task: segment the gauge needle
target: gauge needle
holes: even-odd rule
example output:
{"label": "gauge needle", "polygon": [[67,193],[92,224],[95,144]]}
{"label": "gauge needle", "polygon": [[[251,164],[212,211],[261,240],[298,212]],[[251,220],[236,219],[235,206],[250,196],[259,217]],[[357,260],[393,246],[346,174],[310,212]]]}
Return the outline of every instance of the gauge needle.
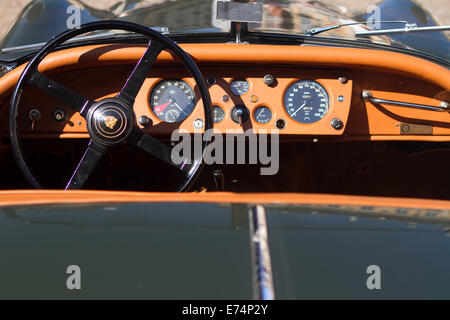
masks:
{"label": "gauge needle", "polygon": [[170,105],[171,101],[168,102],[154,107],[155,110],[158,115],[162,112]]}
{"label": "gauge needle", "polygon": [[186,115],[188,114],[176,103],[174,103],[175,106]]}
{"label": "gauge needle", "polygon": [[296,110],[291,116],[291,117],[295,117],[296,113],[302,109],[304,106],[305,108],[306,103],[304,103],[301,107]]}
{"label": "gauge needle", "polygon": [[259,117],[263,114],[265,110],[264,109],[262,110],[261,111],[256,118],[259,119]]}

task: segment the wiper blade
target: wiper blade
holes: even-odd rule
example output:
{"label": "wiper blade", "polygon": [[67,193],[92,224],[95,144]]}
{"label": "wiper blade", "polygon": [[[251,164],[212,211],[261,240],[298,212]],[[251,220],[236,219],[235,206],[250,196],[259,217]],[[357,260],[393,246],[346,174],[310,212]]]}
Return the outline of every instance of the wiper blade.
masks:
{"label": "wiper blade", "polygon": [[408,21],[395,20],[397,21],[372,21],[354,22],[350,23],[340,24],[329,26],[310,29],[306,31],[306,34],[310,36],[316,35],[324,32],[336,29],[347,26],[355,25],[359,25],[363,24],[364,25],[382,23],[401,23],[407,25],[408,25]]}
{"label": "wiper blade", "polygon": [[450,31],[450,26],[435,26],[423,27],[419,27],[415,24],[406,24],[404,28],[392,29],[376,30],[357,32],[354,34],[358,37],[370,36],[377,35],[382,35],[402,33],[408,33],[425,32],[448,31]]}
{"label": "wiper blade", "polygon": [[[87,41],[98,40],[104,40],[112,38],[116,38],[120,36],[129,36],[130,33],[124,33],[107,32],[103,33],[93,35],[80,36],[70,39],[62,44],[70,44],[79,43]],[[32,51],[41,49],[47,43],[38,43],[34,44],[20,46],[7,48],[3,48],[1,51],[2,54],[15,53],[27,51]],[[167,27],[151,27],[150,29],[154,30],[162,34],[168,34],[169,32]]]}

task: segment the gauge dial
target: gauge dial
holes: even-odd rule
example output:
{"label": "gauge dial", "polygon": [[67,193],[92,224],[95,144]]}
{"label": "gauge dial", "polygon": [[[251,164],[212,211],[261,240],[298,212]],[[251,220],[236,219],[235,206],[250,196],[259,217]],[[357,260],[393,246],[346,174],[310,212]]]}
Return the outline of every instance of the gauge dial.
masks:
{"label": "gauge dial", "polygon": [[214,123],[216,124],[222,122],[225,118],[225,113],[223,109],[219,106],[215,106],[213,107],[214,113]]}
{"label": "gauge dial", "polygon": [[239,96],[243,95],[249,91],[249,84],[247,80],[243,79],[237,79],[232,81],[230,86],[231,90],[234,94]]}
{"label": "gauge dial", "polygon": [[264,106],[259,106],[254,112],[255,121],[261,124],[265,124],[269,123],[272,119],[272,112],[268,107]]}
{"label": "gauge dial", "polygon": [[163,80],[153,89],[150,100],[151,100],[151,107],[153,112],[160,120],[171,123],[180,122],[186,119],[194,110],[196,98],[193,90],[188,83],[182,80]]}
{"label": "gauge dial", "polygon": [[289,87],[284,96],[284,106],[290,117],[300,123],[307,124],[315,123],[323,118],[327,113],[329,109],[329,97],[325,88],[320,84],[311,80],[303,80],[295,83]]}

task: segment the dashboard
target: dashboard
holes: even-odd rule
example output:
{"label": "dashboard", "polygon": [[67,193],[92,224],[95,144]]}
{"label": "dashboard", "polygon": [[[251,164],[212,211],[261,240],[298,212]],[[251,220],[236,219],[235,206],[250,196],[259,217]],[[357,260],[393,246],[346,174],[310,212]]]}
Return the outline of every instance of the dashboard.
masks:
{"label": "dashboard", "polygon": [[[185,45],[184,49],[194,57],[207,83],[212,100],[215,126],[215,130],[224,133],[228,131],[241,132],[252,129],[256,132],[270,132],[274,130],[285,136],[352,139],[383,140],[400,140],[416,138],[420,140],[450,140],[450,117],[448,112],[393,105],[386,103],[375,104],[363,98],[362,92],[369,92],[376,98],[418,105],[439,106],[450,100],[449,85],[449,70],[418,58],[388,52],[343,48],[330,48],[323,50],[315,47],[227,45]],[[149,133],[166,135],[178,128],[196,133],[204,127],[203,105],[195,82],[186,69],[167,53],[163,53],[141,88],[134,106],[139,125]],[[51,78],[90,99],[97,100],[116,96],[142,53],[143,48],[138,46],[117,45],[81,47],[54,53],[43,62],[42,70]],[[19,116],[20,131],[31,137],[83,138],[87,136],[85,120],[55,99],[35,88],[27,87],[23,94],[22,112]],[[9,96],[22,69],[18,68],[0,79],[0,135],[8,136]],[[267,48],[279,50],[271,56]]]}
{"label": "dashboard", "polygon": [[[343,130],[349,114],[352,86],[352,81],[347,78],[345,72],[325,70],[319,72],[315,70],[295,69],[283,67],[269,68],[262,66],[255,67],[229,66],[224,70],[220,67],[208,67],[201,68],[211,95],[213,107],[215,130],[224,133],[228,130],[244,131],[251,129],[257,132],[261,130],[277,130],[292,134],[310,134],[339,135]],[[139,117],[146,117],[151,125],[147,126],[148,130],[155,132],[163,132],[165,126],[175,126],[189,131],[202,129],[204,124],[202,102],[193,79],[175,67],[169,68],[154,71],[155,76],[147,80],[142,89],[143,93],[138,99]],[[333,119],[339,119],[342,124],[334,129],[332,125]]]}

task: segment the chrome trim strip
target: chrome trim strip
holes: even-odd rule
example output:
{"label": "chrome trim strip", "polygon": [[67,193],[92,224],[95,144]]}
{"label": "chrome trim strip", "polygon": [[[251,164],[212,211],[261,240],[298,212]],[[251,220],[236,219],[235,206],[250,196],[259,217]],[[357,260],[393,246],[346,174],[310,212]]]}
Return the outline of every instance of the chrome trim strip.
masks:
{"label": "chrome trim strip", "polygon": [[249,224],[251,248],[252,262],[253,271],[252,269],[254,288],[254,298],[257,300],[274,300],[275,298],[270,250],[268,236],[268,230],[265,210],[263,206],[257,205],[250,208],[249,213]]}

